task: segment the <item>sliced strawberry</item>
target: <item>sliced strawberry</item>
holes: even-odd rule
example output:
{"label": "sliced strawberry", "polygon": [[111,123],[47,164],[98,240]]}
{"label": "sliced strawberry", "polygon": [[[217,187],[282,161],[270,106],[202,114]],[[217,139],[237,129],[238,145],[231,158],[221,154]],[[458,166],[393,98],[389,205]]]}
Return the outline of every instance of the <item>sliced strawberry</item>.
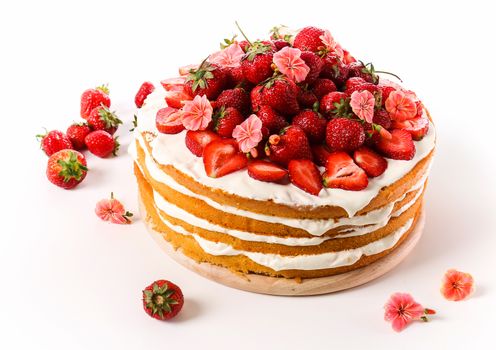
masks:
{"label": "sliced strawberry", "polygon": [[411,160],[414,156],[416,151],[415,146],[413,142],[411,134],[405,130],[395,129],[390,132],[391,134],[391,140],[383,137],[379,139],[376,145],[377,149],[384,155],[389,158],[400,160]]}
{"label": "sliced strawberry", "polygon": [[190,64],[185,66],[179,67],[179,73],[181,76],[185,76],[189,74],[191,70],[197,69],[199,65],[197,64]]}
{"label": "sliced strawberry", "polygon": [[212,141],[221,139],[221,137],[217,134],[212,131],[208,130],[203,130],[193,131],[189,130],[186,134],[185,141],[187,147],[195,156],[201,157],[203,153],[205,146],[212,142]]}
{"label": "sliced strawberry", "polygon": [[166,91],[173,91],[182,90],[183,87],[185,82],[185,77],[174,77],[176,78],[171,78],[165,79],[161,81],[161,84]]}
{"label": "sliced strawberry", "polygon": [[279,182],[286,178],[287,174],[287,170],[273,163],[266,161],[260,160],[256,160],[248,163],[248,175],[253,178],[260,181],[271,182]]}
{"label": "sliced strawberry", "polygon": [[157,111],[156,118],[156,126],[159,132],[167,134],[176,134],[184,130],[184,127],[181,120],[181,114],[179,110],[175,108],[167,107],[161,109]]}
{"label": "sliced strawberry", "polygon": [[237,142],[233,139],[221,139],[210,142],[205,148],[203,154],[203,161],[205,170],[208,176],[214,178],[218,178],[246,167],[248,162],[246,155],[240,153]]}
{"label": "sliced strawberry", "polygon": [[383,174],[387,168],[388,164],[386,160],[375,152],[370,149],[366,147],[362,147],[354,151],[353,156],[355,163],[365,171],[369,177],[375,177],[379,176]]}
{"label": "sliced strawberry", "polygon": [[312,147],[312,151],[313,157],[317,165],[325,167],[327,162],[328,157],[331,153],[328,148],[324,145],[315,145],[313,146]]}
{"label": "sliced strawberry", "polygon": [[401,121],[393,121],[392,127],[396,129],[402,129],[407,131],[411,134],[413,139],[417,141],[421,140],[427,133],[429,129],[429,120],[425,115],[421,115],[421,116],[413,119]]}
{"label": "sliced strawberry", "polygon": [[179,91],[168,91],[165,97],[166,102],[169,107],[178,108],[182,108],[184,104],[184,101],[187,101],[192,100],[192,96],[188,95],[183,89]]}
{"label": "sliced strawberry", "polygon": [[289,162],[288,166],[289,174],[290,179],[293,184],[303,190],[313,195],[319,196],[318,195],[323,188],[322,184],[322,180],[320,172],[315,164],[311,161],[307,159],[294,159]]}
{"label": "sliced strawberry", "polygon": [[355,164],[352,158],[345,152],[333,152],[328,158],[326,167],[326,171],[323,176],[325,187],[338,188],[346,190],[359,191],[365,189],[368,185],[368,180],[366,172]]}

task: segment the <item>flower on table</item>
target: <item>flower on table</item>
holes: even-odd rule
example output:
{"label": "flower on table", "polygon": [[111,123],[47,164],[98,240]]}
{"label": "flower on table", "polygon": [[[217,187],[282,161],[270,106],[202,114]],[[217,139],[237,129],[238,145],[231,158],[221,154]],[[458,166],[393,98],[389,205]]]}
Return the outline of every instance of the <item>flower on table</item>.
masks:
{"label": "flower on table", "polygon": [[427,320],[427,315],[435,314],[435,311],[431,309],[427,309],[413,299],[411,295],[407,293],[394,293],[387,302],[384,307],[385,311],[384,316],[385,320],[392,323],[393,330],[399,332],[412,322],[418,320],[426,322]]}
{"label": "flower on table", "polygon": [[449,269],[445,274],[443,278],[441,289],[441,293],[447,300],[454,301],[460,301],[465,299],[469,297],[474,291],[474,281],[472,276],[468,273],[458,271],[454,269]]}
{"label": "flower on table", "polygon": [[130,217],[134,215],[130,212],[125,210],[125,209],[121,202],[114,198],[113,192],[111,194],[110,199],[103,199],[97,202],[95,209],[95,212],[98,217],[104,221],[106,221],[117,224],[127,224],[131,223]]}

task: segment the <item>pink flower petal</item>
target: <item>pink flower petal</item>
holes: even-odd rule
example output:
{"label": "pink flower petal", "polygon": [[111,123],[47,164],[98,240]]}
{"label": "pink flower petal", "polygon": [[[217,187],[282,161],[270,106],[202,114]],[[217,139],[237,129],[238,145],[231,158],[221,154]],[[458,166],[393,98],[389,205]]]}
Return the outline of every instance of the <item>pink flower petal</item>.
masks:
{"label": "pink flower petal", "polygon": [[201,96],[197,96],[191,101],[185,101],[182,110],[182,122],[185,128],[189,130],[205,130],[211,121],[212,119],[213,108],[208,100],[205,95]]}
{"label": "pink flower petal", "polygon": [[452,301],[460,301],[465,299],[469,297],[474,291],[474,281],[472,276],[468,273],[458,271],[454,269],[450,269],[445,273],[441,289],[441,292],[446,299]]}
{"label": "pink flower petal", "polygon": [[329,30],[325,30],[324,34],[319,37],[322,41],[323,44],[327,50],[334,53],[342,60],[343,60],[344,56],[344,52],[340,44],[334,39]]}
{"label": "pink flower petal", "polygon": [[216,64],[222,67],[234,68],[239,66],[242,58],[245,54],[238,43],[233,43],[224,49],[215,53],[211,54],[209,58],[209,62]]}
{"label": "pink flower petal", "polygon": [[406,93],[403,91],[392,91],[385,102],[385,107],[390,116],[392,120],[402,121],[415,118],[417,114],[417,110],[415,101],[412,97],[411,93]]}
{"label": "pink flower petal", "polygon": [[304,81],[310,70],[303,59],[301,59],[301,50],[289,47],[284,47],[283,49],[277,52],[273,56],[273,61],[276,66],[280,72],[296,82],[300,82]]}
{"label": "pink flower petal", "polygon": [[95,212],[98,217],[104,221],[107,221],[118,224],[127,224],[131,221],[127,218],[133,214],[128,213],[125,209],[121,202],[116,199],[112,195],[110,199],[105,199],[98,201],[95,208]]}
{"label": "pink flower petal", "polygon": [[415,320],[420,320],[425,314],[425,310],[420,304],[416,302],[410,294],[406,293],[395,293],[390,298],[384,307],[385,311],[384,317],[386,321],[392,322],[392,328],[398,332],[405,328],[410,323]]}
{"label": "pink flower petal", "polygon": [[355,91],[351,94],[350,105],[352,107],[352,111],[361,119],[367,121],[368,123],[372,123],[374,113],[375,99],[372,93],[366,90],[360,91],[362,92]]}
{"label": "pink flower petal", "polygon": [[238,142],[240,150],[245,153],[250,152],[253,148],[257,146],[262,139],[262,123],[260,119],[254,114],[253,114],[244,121],[244,122],[236,126],[234,130],[232,135],[236,140]]}

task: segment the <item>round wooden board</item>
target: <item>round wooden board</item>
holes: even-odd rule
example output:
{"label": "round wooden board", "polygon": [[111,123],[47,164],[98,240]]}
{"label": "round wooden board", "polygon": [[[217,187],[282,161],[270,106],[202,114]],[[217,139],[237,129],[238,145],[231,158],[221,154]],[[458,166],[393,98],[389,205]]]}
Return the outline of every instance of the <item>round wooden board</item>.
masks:
{"label": "round wooden board", "polygon": [[207,263],[199,263],[181,253],[180,249],[176,250],[165,240],[161,234],[153,230],[152,225],[146,221],[146,211],[140,199],[140,207],[141,217],[145,219],[146,226],[151,235],[163,250],[174,260],[189,269],[211,280],[230,287],[251,292],[264,294],[284,296],[304,296],[326,294],[352,288],[366,283],[379,277],[393,269],[412,251],[422,235],[425,221],[425,214],[423,210],[414,229],[402,244],[389,254],[375,262],[362,268],[341,274],[327,277],[303,279],[300,283],[292,279],[278,278],[252,274],[236,274],[225,268]]}

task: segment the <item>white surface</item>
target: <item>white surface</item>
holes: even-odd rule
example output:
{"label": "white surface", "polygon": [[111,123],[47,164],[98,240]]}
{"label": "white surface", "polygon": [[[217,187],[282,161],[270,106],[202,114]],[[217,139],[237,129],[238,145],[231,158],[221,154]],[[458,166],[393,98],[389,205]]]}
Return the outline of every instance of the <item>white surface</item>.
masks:
{"label": "white surface", "polygon": [[[484,343],[492,340],[495,301],[496,187],[494,180],[494,107],[495,56],[493,34],[496,30],[491,9],[477,1],[439,5],[434,2],[388,3],[354,1],[353,5],[324,3],[323,9],[305,1],[295,16],[296,6],[288,2],[264,10],[253,1],[236,11],[232,5],[197,5],[140,2],[130,6],[85,1],[78,4],[66,2],[3,2],[0,9],[1,48],[0,65],[3,136],[0,140],[3,162],[1,175],[2,213],[0,252],[0,349],[67,349],[214,348],[340,348],[353,349],[368,346],[409,349],[420,348],[485,348]],[[438,134],[438,150],[428,187],[426,231],[413,254],[393,272],[363,287],[327,296],[303,298],[284,298],[256,295],[230,289],[201,278],[174,263],[163,254],[139,221],[126,227],[102,223],[92,212],[95,202],[113,190],[131,211],[137,212],[136,194],[129,157],[123,153],[117,159],[101,160],[89,155],[90,172],[85,182],[74,191],[63,191],[49,184],[44,175],[46,158],[38,149],[33,136],[43,127],[64,129],[79,114],[79,95],[85,88],[109,81],[113,106],[127,122],[118,133],[124,146],[129,140],[129,122],[133,114],[133,95],[142,81],[173,75],[177,66],[201,60],[222,38],[232,35],[236,18],[253,37],[264,34],[273,24],[282,23],[297,27],[309,24],[327,26],[342,44],[363,60],[373,60],[377,67],[400,73],[406,84],[422,97],[435,118]],[[175,321],[163,324],[148,317],[140,308],[141,289],[155,279],[167,278],[181,285],[187,300],[183,311]],[[397,335],[383,319],[382,306],[391,292],[408,291],[420,302],[439,311],[429,324],[416,323]],[[472,299],[458,303],[445,301],[438,292],[442,274],[451,266],[472,273],[479,287]]]}

